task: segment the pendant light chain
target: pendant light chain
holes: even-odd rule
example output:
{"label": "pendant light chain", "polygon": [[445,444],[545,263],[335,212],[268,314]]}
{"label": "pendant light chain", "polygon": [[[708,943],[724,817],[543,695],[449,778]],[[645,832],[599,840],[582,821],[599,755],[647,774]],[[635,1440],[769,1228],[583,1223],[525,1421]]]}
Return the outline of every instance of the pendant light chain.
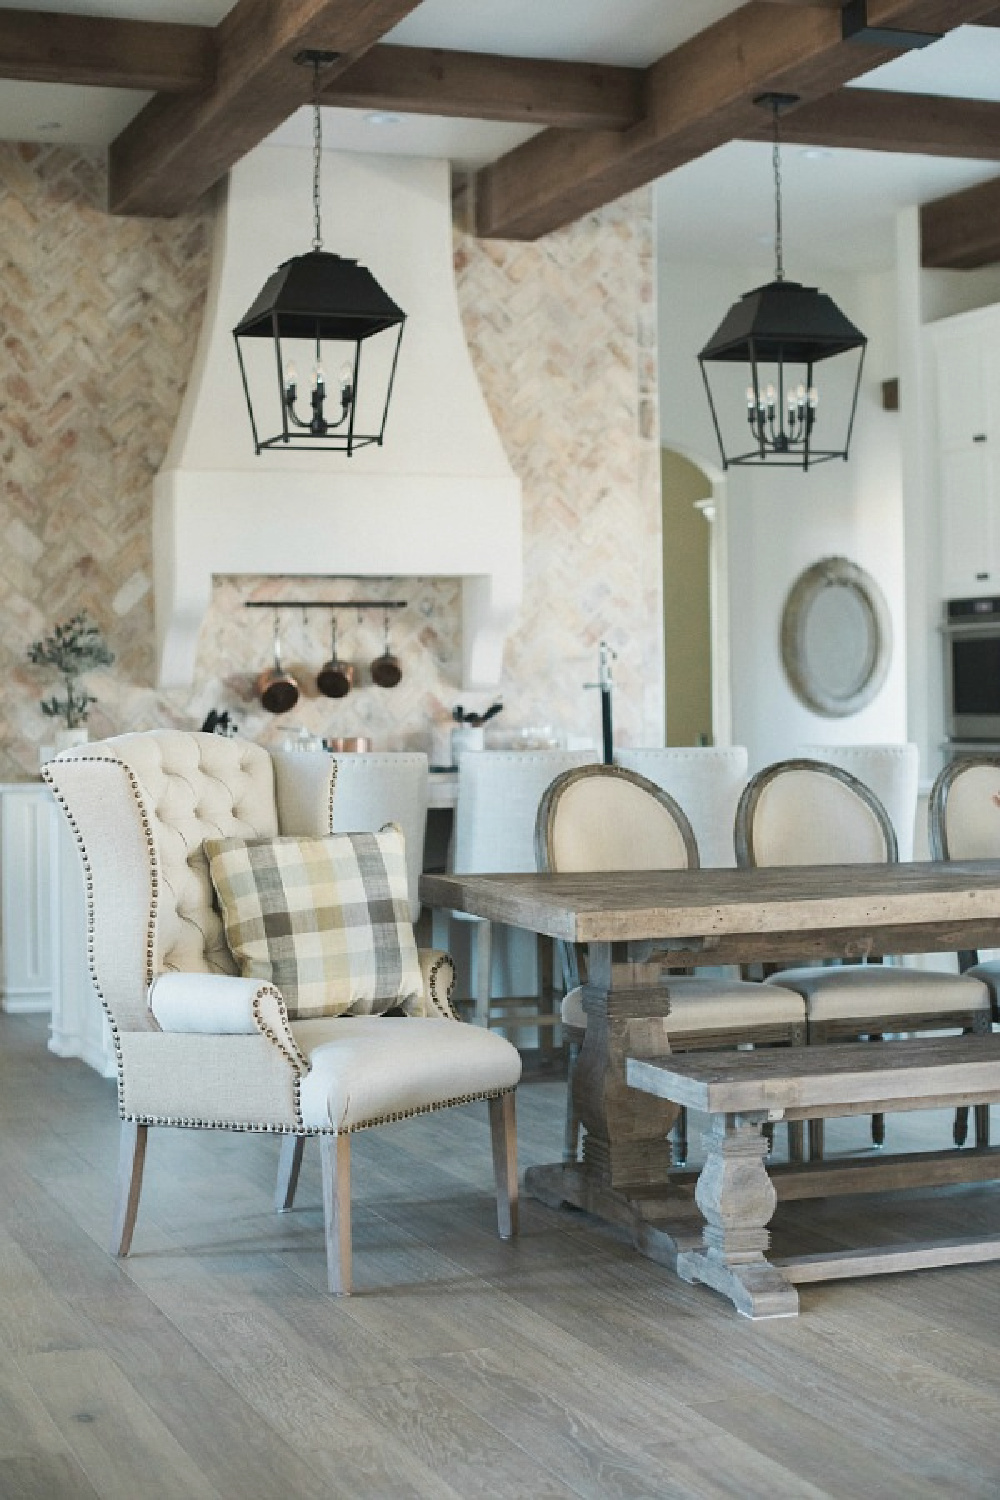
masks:
{"label": "pendant light chain", "polygon": [[313,195],[314,227],[313,250],[317,252],[322,249],[320,182],[322,135],[320,100],[320,61],[318,57],[313,57]]}
{"label": "pendant light chain", "polygon": [[782,220],[781,171],[779,127],[779,104],[775,99],[772,103],[773,117],[773,134],[772,157],[775,191],[775,238],[776,260],[776,281],[784,281]]}

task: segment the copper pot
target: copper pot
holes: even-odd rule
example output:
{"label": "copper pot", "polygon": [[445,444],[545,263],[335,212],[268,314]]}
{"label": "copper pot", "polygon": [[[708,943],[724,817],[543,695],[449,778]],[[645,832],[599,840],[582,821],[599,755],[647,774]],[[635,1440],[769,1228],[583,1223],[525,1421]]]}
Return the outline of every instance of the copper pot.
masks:
{"label": "copper pot", "polygon": [[385,618],[385,641],[383,653],[371,663],[371,675],[373,683],[384,688],[392,688],[398,685],[402,677],[402,667],[398,658],[391,652],[389,636],[389,616],[387,611]]}
{"label": "copper pot", "polygon": [[361,736],[347,737],[324,738],[323,743],[325,750],[333,752],[367,752],[371,750],[371,741],[369,737]]}
{"label": "copper pot", "polygon": [[260,674],[257,680],[256,687],[263,708],[269,713],[280,714],[287,712],[294,707],[299,698],[300,692],[297,681],[282,668],[279,626],[275,617],[274,630],[274,665]]}
{"label": "copper pot", "polygon": [[322,694],[331,698],[340,698],[346,696],[353,685],[355,672],[354,665],[339,660],[337,648],[337,625],[335,617],[332,623],[332,641],[331,658],[322,666],[317,675],[317,687]]}

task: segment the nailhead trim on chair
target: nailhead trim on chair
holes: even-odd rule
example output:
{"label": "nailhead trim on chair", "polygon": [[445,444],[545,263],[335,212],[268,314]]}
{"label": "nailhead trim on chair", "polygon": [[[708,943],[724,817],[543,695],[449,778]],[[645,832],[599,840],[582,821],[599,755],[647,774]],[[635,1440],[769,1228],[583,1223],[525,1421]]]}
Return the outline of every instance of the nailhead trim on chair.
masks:
{"label": "nailhead trim on chair", "polygon": [[136,1114],[122,1115],[123,1119],[134,1123],[182,1128],[228,1129],[238,1132],[306,1135],[310,1136],[351,1134],[384,1124],[398,1122],[444,1109],[505,1096],[514,1089],[499,1089],[459,1096],[403,1111],[396,1111],[355,1124],[344,1130],[316,1127],[245,1124],[198,1119],[151,1116]]}
{"label": "nailhead trim on chair", "polygon": [[[95,917],[93,872],[79,828],[69,808],[43,767],[41,774],[68,821],[80,852],[84,868],[86,904],[88,920],[88,965],[95,988],[109,1022],[115,1054],[118,1079],[119,1111],[122,1119],[140,1119],[122,1113],[121,1102],[124,1096],[123,1060],[119,1029],[99,983],[94,952]],[[160,882],[157,848],[137,777],[127,764],[109,756],[89,756],[88,760],[117,767],[124,772],[136,803],[149,856],[151,901],[147,927],[145,980],[147,993],[154,979],[156,919]],[[288,1027],[288,1016],[283,996],[274,986],[262,985],[255,993],[252,1003],[254,1019],[260,1033],[277,1048],[290,1064],[294,1072],[293,1090],[295,1118],[301,1125],[300,1078],[310,1065],[296,1046],[292,1051],[264,1021],[261,1012],[261,1002],[267,993],[276,997],[282,1019]],[[199,1124],[206,1128],[254,1128],[250,1127],[230,1127],[218,1122],[174,1122],[149,1120],[143,1123],[182,1123]],[[147,1011],[154,1030],[162,1031],[147,1004]],[[332,823],[332,793],[329,814]]]}
{"label": "nailhead trim on chair", "polygon": [[[431,1002],[447,1019],[459,1020],[451,1004],[451,998],[454,991],[455,979],[455,967],[450,955],[442,954],[431,967],[428,976],[428,994]],[[441,970],[447,966],[450,971],[446,992],[442,998],[437,992],[437,983]]]}

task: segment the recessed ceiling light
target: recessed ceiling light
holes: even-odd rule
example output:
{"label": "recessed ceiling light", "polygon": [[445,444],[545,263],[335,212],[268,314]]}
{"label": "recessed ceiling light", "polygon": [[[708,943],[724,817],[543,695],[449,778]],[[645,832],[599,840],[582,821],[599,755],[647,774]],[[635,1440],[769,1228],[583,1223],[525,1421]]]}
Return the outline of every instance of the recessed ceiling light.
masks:
{"label": "recessed ceiling light", "polygon": [[813,146],[804,148],[801,153],[806,159],[812,161],[823,160],[831,158],[833,154],[831,149],[822,147],[817,147]]}
{"label": "recessed ceiling light", "polygon": [[401,119],[400,115],[390,112],[380,111],[373,111],[365,114],[363,118],[366,123],[376,126],[394,126],[401,123]]}

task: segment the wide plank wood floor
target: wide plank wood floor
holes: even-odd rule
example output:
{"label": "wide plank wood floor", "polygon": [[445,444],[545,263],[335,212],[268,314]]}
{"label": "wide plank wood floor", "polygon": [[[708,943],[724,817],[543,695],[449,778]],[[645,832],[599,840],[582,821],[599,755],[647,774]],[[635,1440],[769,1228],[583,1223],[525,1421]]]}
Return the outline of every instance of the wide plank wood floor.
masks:
{"label": "wide plank wood floor", "polygon": [[[795,1497],[997,1497],[1000,1493],[1000,1264],[803,1287],[800,1318],[752,1325],[719,1296],[637,1256],[625,1236],[582,1215],[523,1201],[522,1238],[512,1246],[496,1240],[486,1108],[468,1108],[363,1134],[354,1144],[356,1296],[335,1302],[326,1295],[317,1153],[307,1151],[295,1212],[272,1212],[277,1141],[220,1132],[152,1131],[132,1257],[118,1264],[106,1254],[118,1129],[113,1083],[47,1053],[45,1017],[0,1017],[0,1500],[329,1500],[333,1497],[519,1497]],[[918,1215],[929,1235],[1000,1223],[1000,1188],[978,1187],[938,1195],[789,1204],[781,1208],[781,1249],[810,1249],[861,1237],[905,1236]],[[529,1081],[518,1094],[521,1167],[559,1158],[564,1083]],[[888,1146],[947,1144],[949,1115],[889,1117]],[[865,1120],[829,1122],[828,1153],[865,1143]]]}

